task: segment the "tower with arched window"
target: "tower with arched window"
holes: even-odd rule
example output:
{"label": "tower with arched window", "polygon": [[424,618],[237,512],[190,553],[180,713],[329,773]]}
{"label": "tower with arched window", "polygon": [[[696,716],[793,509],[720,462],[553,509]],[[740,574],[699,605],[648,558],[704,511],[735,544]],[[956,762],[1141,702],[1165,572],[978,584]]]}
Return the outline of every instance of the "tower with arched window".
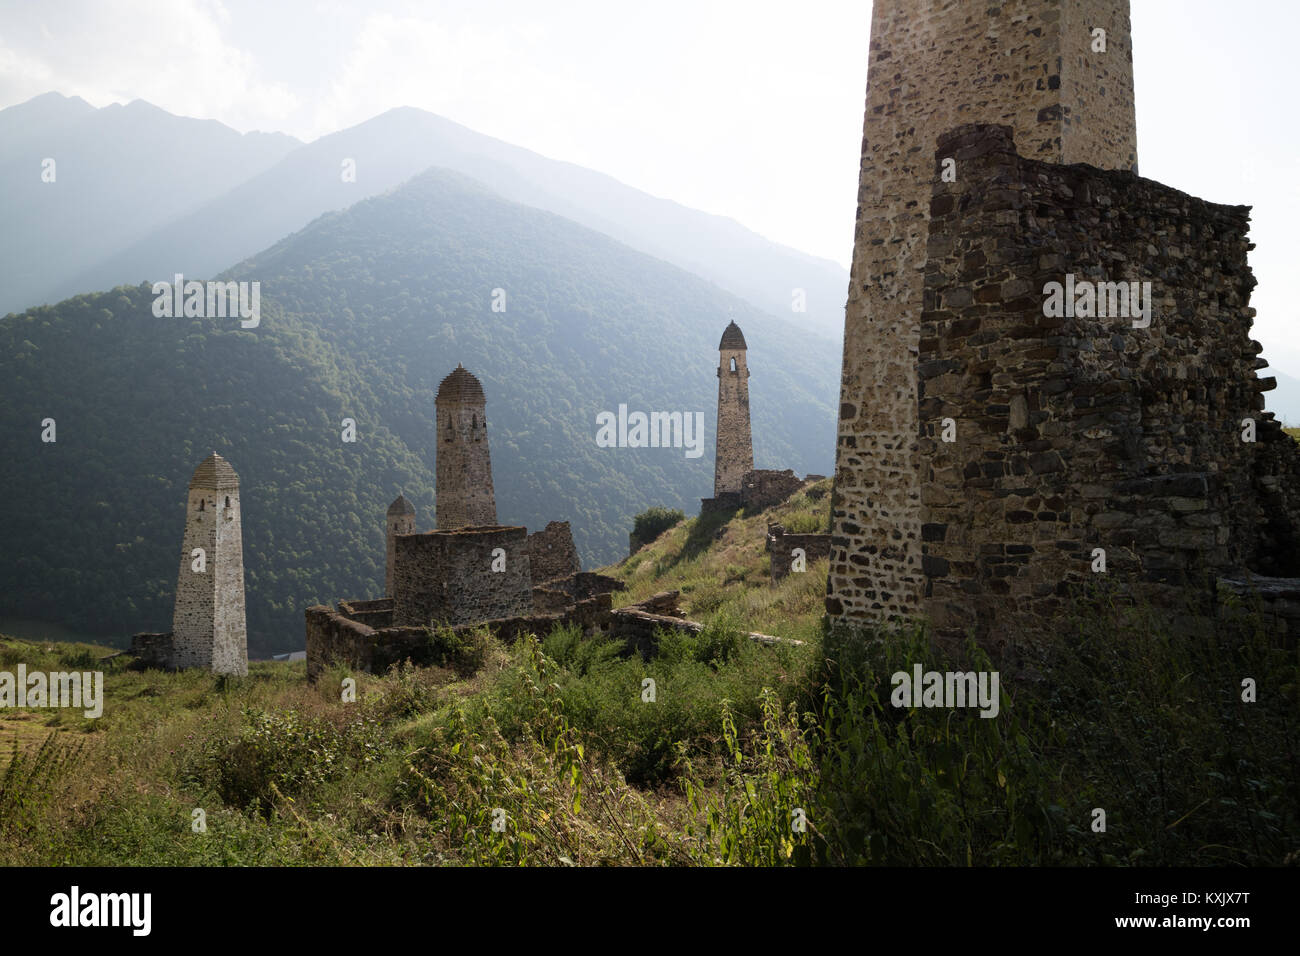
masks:
{"label": "tower with arched window", "polygon": [[720,359],[717,373],[719,381],[716,441],[714,497],[730,492],[741,492],[743,475],[753,470],[753,459],[748,388],[747,345],[740,329],[733,320],[725,329],[719,344]]}
{"label": "tower with arched window", "polygon": [[201,667],[219,674],[247,675],[247,639],[245,610],[239,478],[225,458],[213,452],[195,471],[189,484],[184,535],[174,607],[171,664],[177,668]]}
{"label": "tower with arched window", "polygon": [[457,368],[441,382],[435,400],[437,424],[436,479],[436,522],[438,530],[451,530],[468,526],[495,526],[497,521],[486,425],[485,394],[478,379],[458,364]]}

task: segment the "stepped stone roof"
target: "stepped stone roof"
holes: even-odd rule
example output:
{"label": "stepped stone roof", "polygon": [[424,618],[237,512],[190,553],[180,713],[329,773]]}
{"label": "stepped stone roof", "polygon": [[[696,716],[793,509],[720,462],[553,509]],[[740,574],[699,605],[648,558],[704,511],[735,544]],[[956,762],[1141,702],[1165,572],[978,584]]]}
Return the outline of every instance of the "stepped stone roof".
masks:
{"label": "stepped stone roof", "polygon": [[403,494],[399,494],[389,507],[386,513],[390,516],[397,515],[414,514],[415,510],[409,501],[405,498]]}
{"label": "stepped stone roof", "polygon": [[215,451],[199,465],[193,475],[188,488],[218,491],[237,491],[239,487],[238,477],[229,462]]}
{"label": "stepped stone roof", "polygon": [[435,400],[436,403],[444,402],[485,405],[486,399],[482,386],[478,379],[458,364],[457,368],[441,381]]}
{"label": "stepped stone roof", "polygon": [[729,324],[724,331],[719,346],[719,350],[730,349],[736,349],[747,350],[747,346],[743,335],[740,329],[733,320]]}

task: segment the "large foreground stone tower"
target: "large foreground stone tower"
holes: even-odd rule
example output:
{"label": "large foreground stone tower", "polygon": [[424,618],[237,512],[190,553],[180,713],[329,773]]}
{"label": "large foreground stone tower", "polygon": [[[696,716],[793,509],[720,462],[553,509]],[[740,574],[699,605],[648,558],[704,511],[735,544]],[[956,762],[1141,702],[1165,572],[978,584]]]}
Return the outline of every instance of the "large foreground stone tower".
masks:
{"label": "large foreground stone tower", "polygon": [[[833,513],[833,544],[826,602],[831,621],[850,623],[913,615],[923,599],[922,540],[922,471],[918,457],[918,359],[931,192],[946,170],[960,184],[966,156],[961,149],[937,164],[935,152],[940,136],[965,123],[996,123],[1010,127],[1021,156],[1051,163],[1086,163],[1108,170],[1137,170],[1129,0],[1010,0],[994,4],[949,0],[874,0],[855,245],[846,315]],[[968,265],[979,267],[985,251],[976,251]]]}
{"label": "large foreground stone tower", "polygon": [[438,442],[436,457],[436,517],[438,530],[452,530],[468,526],[496,526],[496,510],[486,427],[485,394],[478,379],[458,364],[457,368],[441,382],[435,400]]}
{"label": "large foreground stone tower", "polygon": [[404,495],[400,494],[388,508],[386,518],[386,574],[384,596],[391,598],[394,594],[395,536],[415,533],[415,509]]}
{"label": "large foreground stone tower", "polygon": [[202,667],[222,674],[247,675],[247,645],[239,483],[236,473],[226,460],[214,452],[198,466],[189,484],[186,521],[174,608],[172,664],[177,668]]}
{"label": "large foreground stone tower", "polygon": [[753,470],[753,459],[748,386],[747,345],[740,329],[733,320],[725,329],[719,345],[720,358],[717,374],[719,380],[716,437],[715,475],[714,496],[741,492],[743,475]]}

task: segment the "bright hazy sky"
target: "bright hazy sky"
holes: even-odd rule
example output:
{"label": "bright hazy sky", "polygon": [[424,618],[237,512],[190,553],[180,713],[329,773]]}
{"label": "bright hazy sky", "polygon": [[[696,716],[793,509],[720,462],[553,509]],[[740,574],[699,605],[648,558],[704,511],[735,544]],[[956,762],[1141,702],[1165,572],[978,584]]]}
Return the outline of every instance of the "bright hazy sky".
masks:
{"label": "bright hazy sky", "polygon": [[[82,97],[96,106],[142,98],[176,114],[216,119],[239,130],[283,130],[307,141],[401,105],[418,106],[509,142],[604,172],[645,191],[735,219],[771,239],[847,265],[852,247],[871,3],[860,0],[427,0],[0,0],[0,108],[51,90]],[[1300,3],[1291,0],[1131,0],[1135,52],[1140,173],[1211,201],[1253,205],[1256,334],[1274,363],[1300,377],[1297,299],[1286,292],[1300,252],[1293,225],[1300,222],[1296,80]]]}

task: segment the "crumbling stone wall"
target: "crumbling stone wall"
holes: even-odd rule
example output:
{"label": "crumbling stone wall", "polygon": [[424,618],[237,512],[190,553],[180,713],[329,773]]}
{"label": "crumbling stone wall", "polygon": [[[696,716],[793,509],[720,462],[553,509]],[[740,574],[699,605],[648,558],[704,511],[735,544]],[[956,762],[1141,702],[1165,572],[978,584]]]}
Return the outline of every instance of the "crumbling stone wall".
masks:
{"label": "crumbling stone wall", "polygon": [[172,632],[156,633],[137,633],[131,637],[129,654],[136,658],[135,668],[154,668],[168,670],[173,669],[173,636]]}
{"label": "crumbling stone wall", "polygon": [[762,510],[782,503],[803,487],[806,482],[820,476],[811,476],[807,479],[799,479],[792,470],[751,470],[744,474],[738,491],[728,492],[709,498],[701,499],[701,514],[732,510],[743,507],[752,511]]}
{"label": "crumbling stone wall", "polygon": [[766,541],[766,550],[770,557],[770,568],[771,582],[775,584],[790,574],[795,550],[802,549],[807,563],[830,556],[832,535],[825,533],[788,534],[780,524],[769,524]]}
{"label": "crumbling stone wall", "polygon": [[[421,626],[433,623],[458,624],[525,615],[533,610],[532,583],[525,527],[490,526],[396,536],[392,623],[398,626]],[[497,548],[504,552],[503,569],[500,558]]]}
{"label": "crumbling stone wall", "polygon": [[377,628],[391,626],[393,622],[393,601],[390,597],[372,600],[360,600],[340,601],[338,605],[339,612],[350,619]]}
{"label": "crumbling stone wall", "polygon": [[741,504],[748,509],[759,510],[777,505],[785,501],[803,486],[805,480],[799,479],[791,469],[782,471],[772,470],[752,470],[746,473],[742,479],[741,496]]}
{"label": "crumbling stone wall", "polygon": [[[666,629],[697,636],[706,626],[684,618],[678,606],[679,592],[660,592],[636,604],[613,610],[610,589],[584,597],[560,610],[452,626],[453,633],[463,634],[484,626],[505,642],[513,642],[526,633],[543,637],[559,626],[576,626],[587,636],[603,635],[623,641],[625,654],[639,653],[647,659],[657,652],[659,631]],[[435,648],[427,628],[398,626],[375,629],[324,606],[313,606],[305,612],[308,681],[315,681],[333,663],[374,674],[384,674],[392,665],[407,660],[417,665],[431,664]],[[749,639],[766,644],[801,642],[750,632]],[[605,587],[601,574],[593,576],[575,589]]]}
{"label": "crumbling stone wall", "polygon": [[[1261,433],[1282,434],[1262,413],[1264,383],[1254,374],[1259,346],[1250,339],[1248,209],[1211,204],[1127,172],[1039,162],[1017,156],[1007,126],[964,126],[940,138],[934,157],[963,156],[956,183],[935,182],[931,201],[918,360],[920,514],[925,612],[939,637],[960,638],[970,626],[982,637],[1043,630],[1072,586],[1092,576],[1096,548],[1104,549],[1107,575],[1122,578],[1147,600],[1172,606],[1199,591],[1208,602],[1219,573],[1276,561],[1264,546],[1270,525],[1294,536],[1300,514],[1267,508],[1256,490],[1269,476],[1275,443],[1243,442],[1243,419],[1254,419]],[[1077,315],[1058,315],[1045,302],[1049,282],[1082,289],[1083,283],[1150,283],[1150,327],[1142,315],[1095,315],[1080,290]],[[1285,459],[1293,470],[1300,457],[1293,445]]]}
{"label": "crumbling stone wall", "polygon": [[[933,158],[938,137],[962,123],[1008,123],[1028,157],[1053,162],[1083,161],[1108,169],[1135,169],[1136,147],[1128,0],[1009,0],[991,5],[948,0],[874,0],[857,224],[846,318],[833,511],[835,538],[825,604],[832,621],[854,624],[918,612],[925,586],[921,565],[923,471],[917,457],[917,355],[931,186],[940,175]],[[1091,52],[1095,26],[1106,30],[1106,53]],[[953,157],[958,183],[963,178],[965,154]]]}
{"label": "crumbling stone wall", "polygon": [[532,582],[536,585],[574,574],[581,570],[581,565],[568,521],[552,521],[542,530],[528,535],[528,549]]}
{"label": "crumbling stone wall", "polygon": [[[434,662],[435,645],[425,627],[399,626],[373,628],[322,605],[307,608],[305,614],[307,677],[313,682],[333,663],[368,673],[383,674],[394,664],[409,660],[418,666],[426,666]],[[504,619],[495,619],[451,626],[452,632],[461,635],[483,626],[507,642],[513,642],[526,633],[544,636],[558,626],[575,625],[588,634],[606,631],[611,617],[611,599],[608,593],[591,596],[554,613],[531,613]]]}

